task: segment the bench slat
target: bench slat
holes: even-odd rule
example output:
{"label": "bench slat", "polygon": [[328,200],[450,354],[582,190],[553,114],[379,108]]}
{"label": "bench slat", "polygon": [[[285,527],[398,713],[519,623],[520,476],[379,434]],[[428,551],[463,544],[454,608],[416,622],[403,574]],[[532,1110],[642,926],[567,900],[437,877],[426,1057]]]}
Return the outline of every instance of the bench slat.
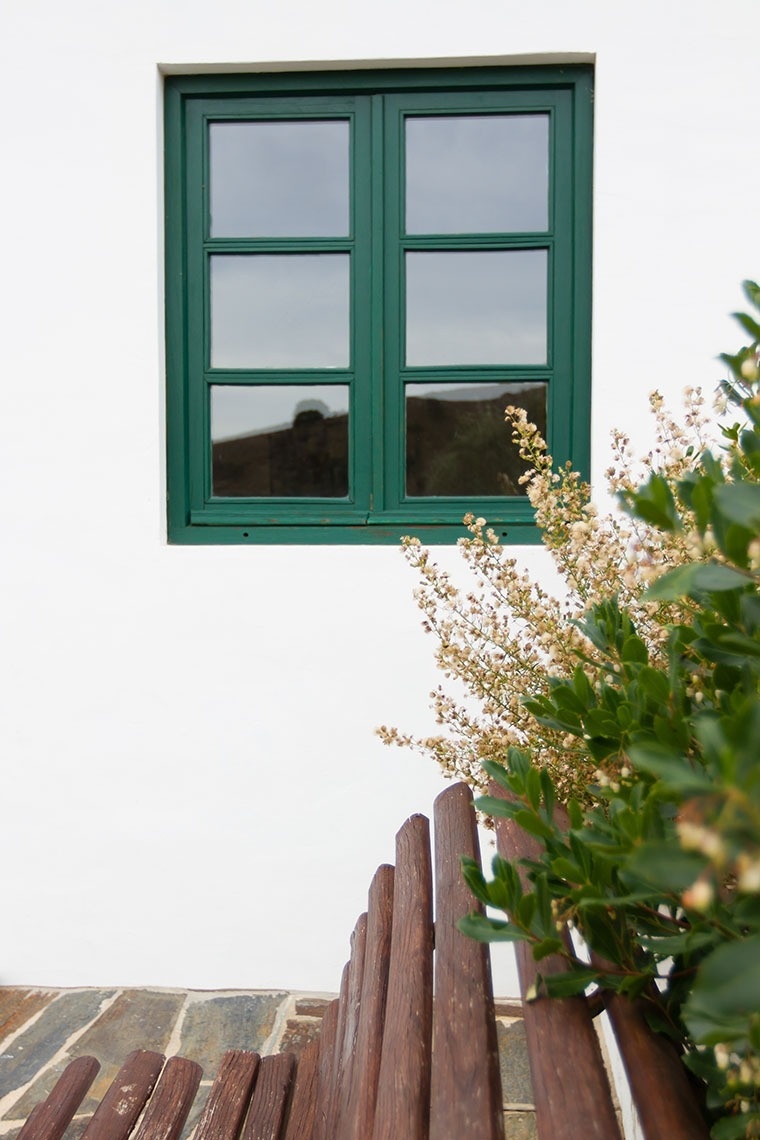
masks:
{"label": "bench slat", "polygon": [[295,1070],[295,1057],[291,1054],[279,1054],[262,1058],[257,1076],[248,1116],[242,1135],[242,1140],[280,1140]]}
{"label": "bench slat", "polygon": [[285,1132],[285,1140],[312,1140],[316,1099],[319,1050],[319,1039],[314,1039],[304,1048],[297,1061],[294,1087],[289,1110]]}
{"label": "bench slat", "polygon": [[181,1057],[171,1057],[165,1065],[136,1134],[133,1140],[178,1140],[191,1109],[203,1072],[201,1065]]}
{"label": "bench slat", "polygon": [[132,1131],[155,1085],[164,1063],[164,1056],[156,1052],[137,1049],[128,1056],[93,1115],[84,1133],[85,1140],[126,1140]]}
{"label": "bench slat", "polygon": [[432,888],[429,824],[425,816],[416,815],[408,819],[397,834],[391,947],[386,1011],[373,1140],[427,1140],[429,1123],[432,1025],[433,953]]}
{"label": "bench slat", "polygon": [[94,1057],[82,1056],[69,1063],[46,1099],[35,1107],[18,1135],[17,1140],[60,1140],[83,1100],[100,1068],[99,1062]]}
{"label": "bench slat", "polygon": [[665,1037],[652,1031],[646,1022],[642,1001],[632,1002],[626,995],[613,994],[607,1008],[646,1140],[707,1140],[709,1131],[698,1105],[686,1071],[672,1043]]}
{"label": "bench slat", "polygon": [[336,1140],[367,1140],[372,1136],[381,1053],[381,1046],[385,1014],[391,941],[394,882],[394,868],[388,865],[381,865],[376,872],[369,890],[369,897],[365,959],[356,1043],[351,1083],[346,1114],[340,1123]]}
{"label": "bench slat", "polygon": [[313,1140],[330,1140],[330,1113],[334,1095],[336,1041],[339,1012],[339,1000],[335,999],[328,1006],[324,1014],[319,1039],[319,1056],[317,1078],[316,1104],[313,1129]]}
{"label": "bench slat", "polygon": [[[585,998],[577,997],[542,999],[525,1003],[524,1020],[534,1095],[537,1131],[540,1140],[618,1140],[621,1135],[598,1037]],[[521,858],[537,859],[540,849],[537,841],[508,819],[497,819],[496,824],[498,848],[503,857],[516,863]],[[534,987],[538,975],[565,971],[565,964],[559,955],[542,959],[539,969],[528,943],[518,942],[515,950],[523,997]],[[492,784],[492,794],[504,796],[504,790]],[[523,884],[528,883],[526,872],[519,868]]]}
{"label": "bench slat", "polygon": [[351,938],[351,954],[349,965],[347,1003],[342,1042],[338,1045],[340,1049],[337,1095],[335,1105],[334,1135],[338,1136],[347,1117],[349,1093],[353,1077],[354,1060],[358,1030],[367,936],[367,912],[359,916]]}
{"label": "bench slat", "polygon": [[436,886],[435,959],[435,1003],[433,1013],[433,1057],[430,1134],[436,1140],[503,1140],[504,1132],[500,1073],[488,946],[463,936],[456,928],[456,923],[475,908],[475,902],[462,876],[460,859],[463,854],[480,861],[472,793],[465,784],[455,784],[439,795],[434,806]]}
{"label": "bench slat", "polygon": [[213,1084],[195,1132],[195,1140],[234,1140],[238,1135],[250,1101],[260,1062],[258,1053],[241,1050],[229,1050],[223,1056],[218,1074]]}

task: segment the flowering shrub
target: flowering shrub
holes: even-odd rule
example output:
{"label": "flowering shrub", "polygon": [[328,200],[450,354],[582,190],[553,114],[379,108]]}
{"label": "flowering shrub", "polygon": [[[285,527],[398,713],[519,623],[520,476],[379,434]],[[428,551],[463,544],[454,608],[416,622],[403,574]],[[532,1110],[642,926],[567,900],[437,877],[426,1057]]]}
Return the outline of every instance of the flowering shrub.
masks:
{"label": "flowering shrub", "polygon": [[[437,720],[447,732],[423,740],[384,725],[378,732],[385,741],[433,755],[445,772],[484,790],[487,779],[481,762],[501,759],[510,746],[526,747],[540,754],[545,767],[554,775],[561,797],[586,796],[585,789],[597,766],[585,745],[561,727],[537,719],[522,701],[526,694],[548,695],[550,676],[571,672],[580,659],[586,675],[592,680],[602,661],[599,650],[577,623],[589,606],[615,595],[628,611],[654,663],[664,660],[667,621],[677,618],[682,608],[678,600],[654,601],[642,598],[647,585],[661,572],[713,552],[710,536],[700,537],[692,524],[664,533],[657,526],[656,502],[638,517],[600,513],[592,501],[590,487],[569,465],[557,471],[541,437],[522,409],[507,408],[507,418],[529,471],[522,477],[544,543],[565,583],[562,600],[552,596],[509,559],[484,518],[465,517],[469,536],[460,540],[461,555],[472,574],[473,590],[463,592],[414,537],[404,539],[405,557],[420,577],[415,596],[425,616],[424,627],[437,637],[436,661],[446,677],[460,682],[466,696],[461,702],[441,687],[432,694]],[[708,440],[707,421],[702,393],[687,389],[684,424],[677,424],[656,392],[649,397],[655,420],[655,446],[636,470],[628,438],[620,431],[613,438],[613,461],[606,474],[612,495],[631,495],[643,473],[656,467],[667,484],[685,477]]]}
{"label": "flowering shrub", "polygon": [[[465,875],[475,897],[505,913],[506,921],[473,914],[460,927],[482,941],[529,941],[536,961],[558,953],[567,963],[567,972],[539,978],[539,989],[550,996],[583,993],[590,985],[642,998],[654,1026],[677,1041],[689,1069],[702,1081],[713,1140],[760,1136],[760,450],[760,324],[750,314],[737,314],[753,343],[725,360],[733,376],[722,393],[729,404],[742,410],[744,422],[723,428],[724,448],[702,448],[703,414],[693,395],[687,436],[677,430],[654,400],[659,432],[657,466],[640,486],[631,474],[626,441],[617,438],[618,459],[608,475],[627,512],[627,519],[600,518],[590,506],[587,489],[567,469],[556,477],[532,426],[513,413],[515,429],[534,467],[527,481],[544,534],[569,587],[564,605],[545,597],[509,564],[502,575],[500,549],[478,519],[472,522],[464,556],[494,593],[461,597],[413,542],[407,554],[424,575],[420,601],[440,642],[439,660],[449,674],[462,677],[487,708],[482,729],[439,695],[439,715],[455,732],[449,752],[435,741],[423,743],[459,774],[472,775],[476,758],[482,757],[485,776],[505,788],[510,798],[480,797],[480,810],[510,818],[539,842],[540,855],[526,864],[528,886],[508,862],[496,856],[489,882],[473,863],[465,862]],[[592,958],[583,957],[560,937],[567,923],[577,930]],[[747,299],[760,311],[760,287],[747,281]],[[471,723],[476,734],[470,753],[461,754],[462,740]],[[510,616],[496,614],[496,596]]]}

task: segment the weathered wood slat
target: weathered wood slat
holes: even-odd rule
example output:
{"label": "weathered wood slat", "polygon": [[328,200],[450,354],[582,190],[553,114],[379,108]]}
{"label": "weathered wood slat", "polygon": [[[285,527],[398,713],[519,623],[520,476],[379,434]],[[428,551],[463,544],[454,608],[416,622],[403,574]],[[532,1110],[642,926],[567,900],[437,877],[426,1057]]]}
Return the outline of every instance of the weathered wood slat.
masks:
{"label": "weathered wood slat", "polygon": [[171,1057],[166,1063],[133,1140],[178,1140],[192,1106],[203,1072],[201,1065],[181,1057]]}
{"label": "weathered wood slat", "polygon": [[[540,999],[526,1003],[524,1018],[535,1104],[537,1132],[540,1140],[617,1140],[621,1135],[598,1037],[585,998],[579,997]],[[500,819],[496,821],[498,847],[502,856],[515,862],[522,858],[537,858],[540,848],[536,841],[510,820]],[[517,966],[523,997],[535,986],[539,970],[527,942],[516,943]],[[552,956],[540,962],[540,973],[564,972],[565,966],[560,956]],[[505,795],[500,787],[492,785],[492,794]],[[521,871],[523,881],[527,884],[527,876]]]}
{"label": "weathered wood slat", "polygon": [[344,966],[341,981],[338,1003],[338,1012],[336,1026],[331,1069],[329,1079],[330,1088],[327,1109],[327,1122],[325,1132],[325,1137],[335,1137],[340,1107],[340,1092],[342,1077],[343,1042],[345,1035],[348,1012],[348,997],[350,970],[350,960]]}
{"label": "weathered wood slat", "polygon": [[488,946],[463,936],[456,928],[456,922],[475,908],[475,902],[464,881],[460,863],[463,854],[480,861],[475,815],[469,788],[461,783],[447,788],[435,801],[435,880],[436,884],[435,955],[435,1003],[433,1013],[433,1052],[435,1059],[432,1072],[430,1136],[438,1140],[502,1140],[504,1133],[500,1074]]}
{"label": "weathered wood slat", "polygon": [[367,912],[359,916],[351,938],[351,955],[349,963],[348,990],[343,1037],[340,1044],[339,1071],[335,1118],[334,1135],[339,1137],[348,1113],[349,1090],[352,1084],[354,1060],[358,1030],[367,935]]}
{"label": "weathered wood slat", "polygon": [[280,1140],[286,1115],[295,1069],[295,1057],[291,1054],[280,1054],[262,1058],[258,1073],[247,1119],[242,1134],[242,1140]]}
{"label": "weathered wood slat", "polygon": [[249,1104],[260,1061],[258,1053],[241,1050],[231,1050],[224,1053],[218,1074],[213,1084],[194,1135],[194,1140],[234,1140],[238,1135]]}
{"label": "weathered wood slat", "polygon": [[365,956],[362,989],[352,1077],[346,1114],[340,1123],[340,1131],[334,1140],[367,1140],[372,1136],[385,1014],[391,941],[394,880],[394,868],[387,865],[380,865],[370,885]]}
{"label": "weathered wood slat", "polygon": [[155,1085],[164,1063],[164,1056],[152,1051],[136,1050],[128,1056],[93,1115],[84,1133],[85,1140],[126,1140],[132,1131]]}
{"label": "weathered wood slat", "polygon": [[397,832],[392,931],[387,998],[373,1140],[427,1140],[429,1123],[432,1025],[433,955],[432,888],[429,822],[423,815],[414,815]]}
{"label": "weathered wood slat", "polygon": [[294,1089],[291,1098],[284,1136],[286,1140],[312,1140],[317,1087],[317,1078],[319,1051],[319,1040],[312,1040],[303,1050],[297,1061]]}
{"label": "weathered wood slat", "polygon": [[607,1009],[646,1140],[707,1140],[709,1133],[685,1069],[672,1043],[665,1037],[652,1031],[646,1022],[642,1000],[634,1002],[624,995],[612,994]]}
{"label": "weathered wood slat", "polygon": [[60,1140],[84,1098],[100,1068],[99,1062],[93,1057],[82,1056],[69,1063],[45,1101],[36,1106],[19,1133],[16,1140]]}
{"label": "weathered wood slat", "polygon": [[324,1014],[319,1039],[319,1055],[317,1081],[316,1104],[313,1129],[313,1140],[330,1140],[330,1111],[335,1093],[334,1082],[337,1027],[339,1015],[339,1000],[335,999],[328,1006]]}

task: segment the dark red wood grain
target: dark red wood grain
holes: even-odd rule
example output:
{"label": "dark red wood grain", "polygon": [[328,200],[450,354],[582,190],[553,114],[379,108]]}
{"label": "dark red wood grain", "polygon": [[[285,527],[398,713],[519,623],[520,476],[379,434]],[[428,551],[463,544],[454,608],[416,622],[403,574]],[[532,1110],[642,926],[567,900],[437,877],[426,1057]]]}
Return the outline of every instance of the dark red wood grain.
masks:
{"label": "dark red wood grain", "polygon": [[429,824],[424,816],[416,815],[408,819],[397,834],[391,946],[386,1010],[373,1137],[377,1140],[427,1140],[429,1124],[432,1023],[433,954],[432,887]]}
{"label": "dark red wood grain", "polygon": [[446,1140],[465,1136],[473,1140],[502,1140],[504,1133],[499,1061],[488,946],[463,936],[457,929],[457,921],[477,908],[462,876],[461,858],[464,854],[481,862],[471,790],[461,783],[449,787],[436,799],[434,811],[435,838],[436,921],[435,990],[432,1085],[430,1136]]}
{"label": "dark red wood grain", "polygon": [[83,1100],[100,1068],[99,1062],[93,1057],[82,1056],[69,1063],[46,1099],[34,1109],[18,1134],[17,1140],[60,1140]]}

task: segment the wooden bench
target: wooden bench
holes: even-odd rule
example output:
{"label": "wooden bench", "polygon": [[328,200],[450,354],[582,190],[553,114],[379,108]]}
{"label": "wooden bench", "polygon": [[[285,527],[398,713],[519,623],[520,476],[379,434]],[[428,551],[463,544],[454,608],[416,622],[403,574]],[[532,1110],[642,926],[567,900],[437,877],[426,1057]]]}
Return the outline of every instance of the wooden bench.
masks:
{"label": "wooden bench", "polygon": [[[460,783],[440,794],[434,808],[435,839],[432,854],[427,818],[411,816],[396,835],[396,865],[379,867],[370,886],[367,912],[357,920],[338,998],[327,1007],[320,1034],[297,1058],[289,1054],[264,1057],[242,1050],[226,1052],[194,1131],[195,1140],[504,1140],[504,1120],[488,948],[459,934],[455,923],[475,906],[460,874],[461,855],[479,858],[471,792]],[[585,998],[533,1002],[524,1007],[539,1140],[615,1140],[621,1135],[598,1039]],[[180,1140],[203,1073],[192,1060],[140,1050],[129,1056],[85,1128],[83,1140]],[[644,1091],[655,1126],[646,1125],[646,1140],[681,1140],[708,1134],[685,1100],[676,1104],[677,1124],[665,1110],[684,1071],[674,1054],[662,1054],[662,1043],[646,1031],[639,1013],[624,1005],[623,1018],[634,1016],[638,1036],[634,1064],[663,1064],[659,1100],[648,1085]],[[94,1058],[80,1057],[69,1065],[46,1100],[33,1111],[16,1140],[61,1140],[100,1067]],[[514,859],[531,853],[505,825],[498,832],[500,850]],[[530,952],[517,946],[524,993],[536,975]]]}

